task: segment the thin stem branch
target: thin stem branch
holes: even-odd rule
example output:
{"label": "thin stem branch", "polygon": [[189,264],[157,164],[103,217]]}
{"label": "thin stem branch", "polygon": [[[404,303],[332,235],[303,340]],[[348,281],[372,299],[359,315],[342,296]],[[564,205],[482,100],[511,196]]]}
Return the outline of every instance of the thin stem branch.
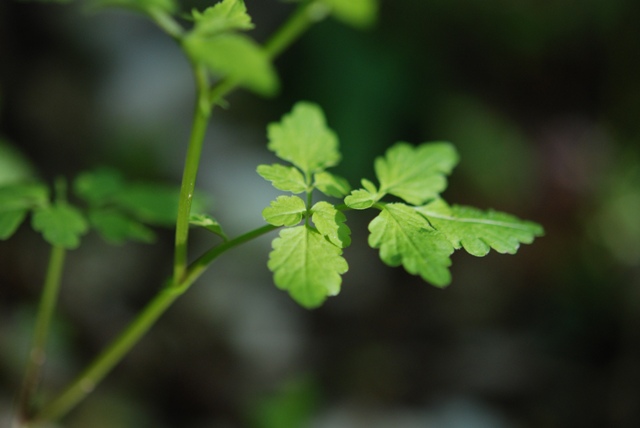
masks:
{"label": "thin stem branch", "polygon": [[39,383],[41,370],[46,358],[46,345],[51,321],[58,297],[66,252],[64,248],[57,246],[52,248],[39,307],[31,346],[24,377],[18,401],[17,415],[20,425],[29,419],[32,408],[32,402]]}

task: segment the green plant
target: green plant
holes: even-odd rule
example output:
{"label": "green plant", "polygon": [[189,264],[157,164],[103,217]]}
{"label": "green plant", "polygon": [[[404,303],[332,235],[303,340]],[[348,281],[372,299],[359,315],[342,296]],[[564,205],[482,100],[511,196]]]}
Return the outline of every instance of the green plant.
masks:
{"label": "green plant", "polygon": [[[180,189],[149,183],[129,182],[117,171],[102,168],[75,176],[70,187],[79,203],[70,203],[68,184],[63,178],[56,181],[52,197],[49,186],[22,176],[7,179],[0,188],[0,239],[9,239],[30,213],[32,226],[53,246],[36,323],[34,338],[17,411],[17,426],[29,427],[60,418],[86,396],[154,324],[164,311],[200,277],[220,255],[246,242],[280,228],[268,261],[276,286],[287,291],[296,302],[307,308],[315,308],[340,291],[341,277],[349,268],[342,251],[351,243],[345,212],[372,209],[377,213],[369,225],[369,245],[379,250],[382,261],[391,266],[399,266],[440,288],[450,283],[450,254],[461,247],[474,256],[485,256],[491,248],[501,253],[515,253],[521,243],[530,243],[544,232],[541,226],[503,213],[447,204],[440,196],[447,186],[446,177],[459,160],[454,146],[444,142],[419,144],[397,143],[374,162],[377,185],[367,179],[361,180],[362,188],[352,190],[347,180],[328,171],[341,161],[338,138],[327,125],[322,109],[314,103],[300,102],[279,122],[268,125],[268,148],[287,164],[260,165],[256,172],[288,195],[279,196],[261,213],[268,224],[236,237],[228,237],[216,219],[206,213],[206,203],[195,196],[195,185],[206,128],[214,108],[224,103],[224,95],[239,86],[269,97],[277,93],[279,82],[271,61],[301,35],[308,27],[330,15],[356,26],[368,26],[374,21],[377,9],[375,0],[302,0],[291,16],[263,47],[241,33],[254,27],[242,0],[223,0],[201,11],[194,10],[186,21],[191,23],[187,30],[178,20],[178,8],[174,0],[96,0],[98,6],[124,6],[145,14],[181,46],[192,66],[196,90],[196,104]],[[82,236],[93,228],[109,242],[120,243],[129,240],[152,242],[156,225],[175,228],[173,275],[124,331],[63,392],[42,407],[34,399],[50,324],[59,289],[66,251],[78,248]],[[188,261],[189,231],[191,227],[206,228],[221,239],[189,265]],[[319,194],[331,200],[313,200]]]}

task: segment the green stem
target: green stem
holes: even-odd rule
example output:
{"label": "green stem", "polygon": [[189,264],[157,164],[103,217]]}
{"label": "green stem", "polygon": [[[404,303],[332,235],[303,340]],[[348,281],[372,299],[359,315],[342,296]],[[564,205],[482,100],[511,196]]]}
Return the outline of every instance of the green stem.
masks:
{"label": "green stem", "polygon": [[254,230],[221,244],[207,251],[190,266],[181,283],[175,285],[171,280],[147,305],[121,334],[94,361],[86,370],[82,373],[52,402],[41,410],[32,421],[30,426],[58,419],[64,415],[89,394],[95,387],[122,358],[133,348],[177,298],[185,292],[200,276],[216,258],[231,249],[276,229],[276,226],[267,225]]}
{"label": "green stem", "polygon": [[46,344],[51,322],[58,297],[66,252],[64,248],[57,246],[53,246],[51,252],[50,258],[38,311],[35,328],[26,369],[18,401],[18,416],[20,425],[29,419],[32,408],[32,401],[39,382],[41,369],[46,359]]}
{"label": "green stem", "polygon": [[189,224],[189,220],[196,180],[204,138],[211,113],[208,95],[209,84],[207,78],[206,71],[203,67],[195,66],[194,71],[197,90],[197,97],[191,134],[186,157],[179,199],[175,240],[174,277],[174,284],[180,283],[186,271]]}

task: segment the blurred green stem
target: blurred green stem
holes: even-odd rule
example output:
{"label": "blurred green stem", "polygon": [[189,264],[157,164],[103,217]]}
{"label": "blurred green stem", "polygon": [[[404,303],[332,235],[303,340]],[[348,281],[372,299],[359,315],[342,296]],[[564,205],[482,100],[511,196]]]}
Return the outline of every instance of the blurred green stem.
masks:
{"label": "blurred green stem", "polygon": [[51,321],[58,297],[66,252],[64,248],[57,246],[52,247],[41,299],[39,305],[33,337],[23,381],[18,401],[17,415],[19,419],[18,426],[27,421],[32,410],[33,398],[39,382],[41,369],[46,359],[46,347]]}

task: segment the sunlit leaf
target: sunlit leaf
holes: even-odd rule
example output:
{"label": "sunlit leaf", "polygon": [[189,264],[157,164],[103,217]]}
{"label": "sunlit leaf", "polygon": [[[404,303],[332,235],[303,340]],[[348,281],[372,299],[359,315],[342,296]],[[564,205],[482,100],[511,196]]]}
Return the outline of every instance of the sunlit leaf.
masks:
{"label": "sunlit leaf", "polygon": [[263,217],[269,223],[276,226],[292,226],[298,224],[302,219],[303,215],[306,211],[306,206],[304,201],[300,198],[296,196],[279,196],[276,200],[271,202],[270,206],[264,209],[262,213]]}
{"label": "sunlit leaf", "polygon": [[202,12],[195,10],[192,13],[195,23],[194,32],[202,36],[212,36],[226,31],[237,30],[249,30],[255,28],[251,21],[251,17],[247,14],[247,10],[243,0],[224,0],[214,5],[209,7]]}
{"label": "sunlit leaf", "polygon": [[345,223],[346,217],[343,213],[339,211],[331,204],[324,201],[320,201],[313,206],[311,210],[312,214],[312,221],[320,233],[325,236],[334,244],[342,248],[348,247],[351,243],[350,230]]}
{"label": "sunlit leaf", "polygon": [[308,190],[308,186],[305,182],[305,178],[298,168],[277,164],[271,165],[260,165],[257,169],[258,174],[266,180],[271,182],[274,187],[280,190],[295,193],[302,193]]}
{"label": "sunlit leaf", "polygon": [[351,187],[346,179],[326,171],[322,171],[314,174],[314,187],[326,195],[338,198],[341,198],[349,194]]}

